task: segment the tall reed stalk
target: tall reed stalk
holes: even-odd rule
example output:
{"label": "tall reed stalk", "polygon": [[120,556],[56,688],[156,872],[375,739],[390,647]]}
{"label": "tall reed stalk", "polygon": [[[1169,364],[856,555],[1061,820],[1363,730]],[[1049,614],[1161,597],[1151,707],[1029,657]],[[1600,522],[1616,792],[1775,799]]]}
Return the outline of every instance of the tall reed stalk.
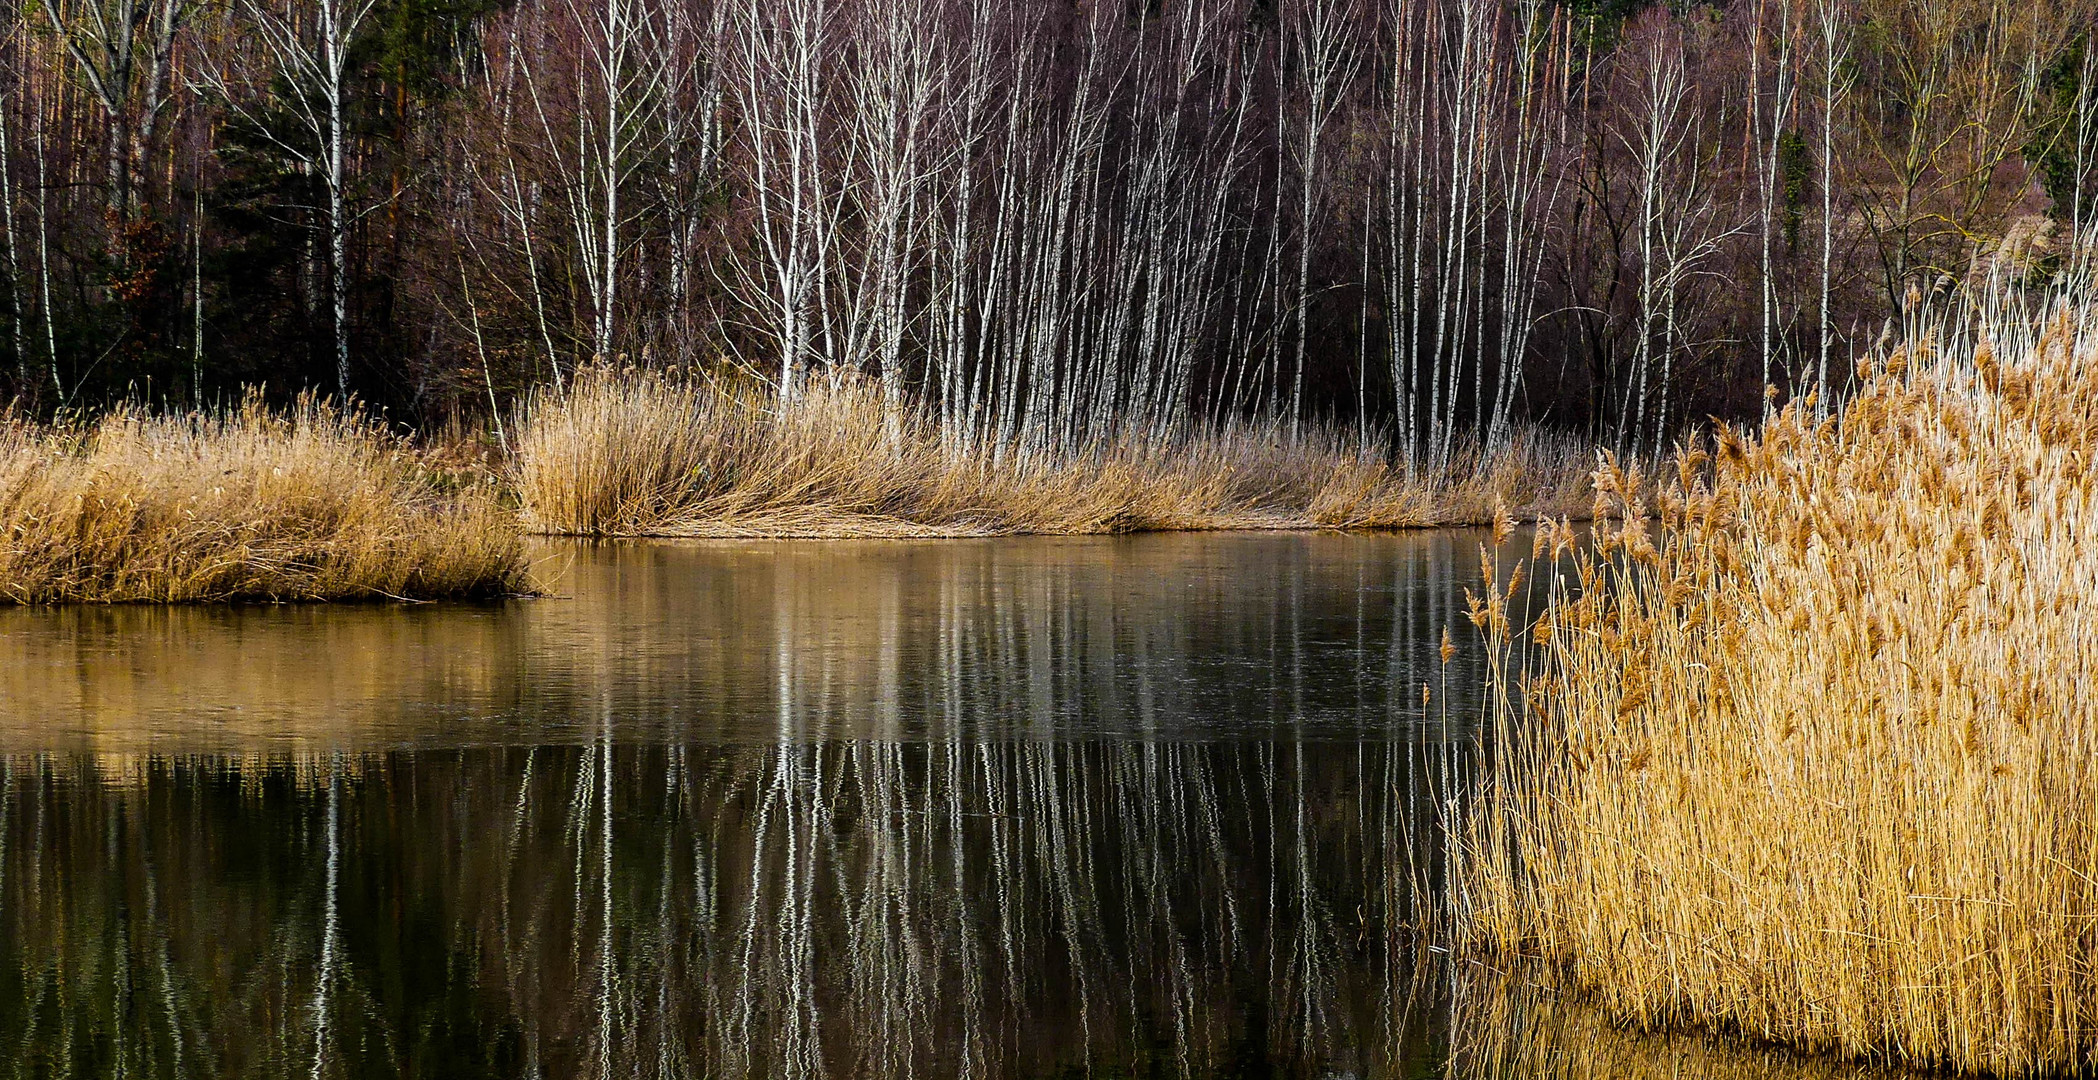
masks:
{"label": "tall reed stalk", "polygon": [[[1594,548],[1536,585],[1550,605],[1533,624],[1509,623],[1504,592],[1489,589],[1473,616],[1503,649],[1527,649],[1522,675],[1497,688],[1490,726],[1494,767],[1466,821],[1453,901],[1453,932],[1469,948],[1543,956],[1620,1019],[1640,1026],[1705,1025],[1848,1055],[2016,1076],[2098,1065],[2098,638],[2089,627],[2098,586],[2098,337],[2089,293],[2058,302],[2043,321],[1995,306],[1924,335],[1860,372],[1861,389],[1836,418],[1816,423],[1810,402],[1784,409],[1756,435],[1721,429],[1710,452],[1687,450],[1651,506],[1614,463],[1599,470]],[[1533,554],[1565,559],[1575,544],[1565,523],[1544,528]]]}

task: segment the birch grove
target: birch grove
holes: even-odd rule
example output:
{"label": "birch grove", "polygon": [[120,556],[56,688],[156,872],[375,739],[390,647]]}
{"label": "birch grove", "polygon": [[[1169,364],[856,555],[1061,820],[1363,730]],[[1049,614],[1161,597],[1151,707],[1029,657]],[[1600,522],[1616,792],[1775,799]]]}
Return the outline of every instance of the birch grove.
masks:
{"label": "birch grove", "polygon": [[[228,109],[318,180],[325,204],[312,230],[326,236],[330,326],[332,332],[334,388],[341,396],[350,394],[349,235],[353,210],[348,201],[350,137],[345,127],[350,106],[350,55],[354,42],[373,11],[377,0],[288,0],[241,0],[241,9],[262,47],[259,77],[284,88],[265,103],[249,87],[235,87],[221,72],[207,75]],[[265,119],[260,111],[273,105],[287,109],[293,122],[282,127]]]}
{"label": "birch grove", "polygon": [[1443,470],[1536,424],[1576,429],[1622,450],[1654,453],[1707,415],[1754,421],[1769,402],[1820,390],[1826,402],[1912,291],[1934,296],[1986,275],[2045,274],[2090,226],[2098,178],[2098,53],[2088,34],[2097,0],[1775,0],[1584,13],[1542,0],[1173,0],[1075,6],[1038,0],[475,0],[437,12],[396,0],[58,0],[0,3],[13,18],[0,45],[0,250],[5,392],[31,410],[143,392],[202,402],[245,382],[360,393],[422,422],[502,414],[525,390],[594,363],[668,366],[788,410],[811,384],[867,380],[889,406],[889,437],[923,422],[954,448],[1025,459],[1244,423],[1278,425],[1296,439],[1340,432],[1411,470]]}

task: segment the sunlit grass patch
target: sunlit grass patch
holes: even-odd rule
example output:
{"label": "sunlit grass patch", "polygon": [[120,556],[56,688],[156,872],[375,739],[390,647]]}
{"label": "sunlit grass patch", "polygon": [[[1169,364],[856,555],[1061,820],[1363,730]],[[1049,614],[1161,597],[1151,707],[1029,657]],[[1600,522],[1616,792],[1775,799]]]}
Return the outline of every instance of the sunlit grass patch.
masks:
{"label": "sunlit grass patch", "polygon": [[236,408],[170,415],[134,406],[120,407],[91,422],[46,426],[0,419],[0,601],[19,603],[427,598],[500,594],[524,587],[522,548],[514,515],[502,507],[492,480],[452,478],[427,468],[409,446],[368,416],[307,396],[285,412],[270,409],[253,396]]}

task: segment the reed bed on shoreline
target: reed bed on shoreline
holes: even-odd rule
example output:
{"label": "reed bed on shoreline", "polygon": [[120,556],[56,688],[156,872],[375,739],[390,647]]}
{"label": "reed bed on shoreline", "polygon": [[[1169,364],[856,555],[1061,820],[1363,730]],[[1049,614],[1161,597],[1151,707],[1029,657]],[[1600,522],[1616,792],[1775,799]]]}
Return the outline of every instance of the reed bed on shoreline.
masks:
{"label": "reed bed on shoreline", "polygon": [[1533,553],[1544,567],[1570,557],[1576,568],[1532,583],[1550,602],[1534,625],[1509,625],[1505,594],[1490,589],[1473,615],[1495,648],[1525,650],[1520,677],[1497,687],[1489,728],[1493,767],[1465,822],[1451,900],[1454,938],[1474,951],[1539,956],[1619,1021],[1651,1029],[1693,1024],[1860,1058],[2011,1076],[2088,1071],[2098,1060],[2098,637],[2091,624],[2098,585],[2098,342],[2089,302],[2065,303],[2039,331],[1978,323],[1967,332],[1990,341],[1899,350],[1871,370],[1839,418],[1817,423],[1804,405],[1786,410],[1753,437],[1721,430],[1708,454],[1688,451],[1650,505],[1625,469],[1599,471],[1594,549],[1577,556],[1570,527],[1544,527]]}
{"label": "reed bed on shoreline", "polygon": [[1162,442],[1131,441],[1072,454],[1003,454],[949,444],[865,383],[822,384],[789,409],[662,372],[586,368],[564,390],[540,389],[520,407],[509,455],[463,430],[423,446],[393,434],[371,417],[309,396],[282,412],[251,396],[238,407],[179,415],[122,405],[94,420],[44,425],[0,414],[0,603],[318,600],[494,595],[526,589],[520,536],[915,537],[1120,533],[1153,530],[1413,527],[1484,523],[1504,503],[1545,514],[1585,504],[1589,451],[1576,440],[1528,433],[1492,455],[1465,449],[1433,476],[1409,475],[1327,432],[1293,440],[1272,424]]}
{"label": "reed bed on shoreline", "polygon": [[452,481],[426,467],[408,446],[368,416],[306,396],[287,411],[274,411],[252,396],[235,408],[175,415],[122,406],[92,422],[43,426],[0,417],[0,602],[23,603],[431,598],[503,594],[526,587],[519,529],[491,481]]}
{"label": "reed bed on shoreline", "polygon": [[757,394],[741,394],[655,372],[598,368],[581,372],[563,392],[545,387],[526,400],[514,422],[515,476],[528,530],[590,536],[982,536],[1020,534],[1089,534],[1191,529],[1394,528],[1485,523],[1500,503],[1534,514],[1564,514],[1586,506],[1590,450],[1576,440],[1529,433],[1493,454],[1469,450],[1430,476],[1410,475],[1328,433],[1292,439],[1278,427],[1248,427],[1158,442],[1135,439],[1068,454],[1027,454],[948,444],[928,425],[887,405],[876,387],[859,383],[819,384],[788,410]]}

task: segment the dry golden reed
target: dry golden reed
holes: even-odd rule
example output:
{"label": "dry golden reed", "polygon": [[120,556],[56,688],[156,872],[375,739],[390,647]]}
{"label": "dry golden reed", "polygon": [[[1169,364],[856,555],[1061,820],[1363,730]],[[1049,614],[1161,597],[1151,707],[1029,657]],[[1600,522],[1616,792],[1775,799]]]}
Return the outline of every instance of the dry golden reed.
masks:
{"label": "dry golden reed", "polygon": [[1519,682],[1497,686],[1490,731],[1496,761],[1462,835],[1450,913],[1457,938],[1472,949],[1542,956],[1619,1020],[1651,1028],[1693,1023],[1854,1057],[2008,1075],[2050,1074],[2098,1065],[2098,603],[2098,351],[2087,307],[2064,306],[2042,332],[1999,336],[1998,347],[1910,348],[1861,373],[1862,389],[1836,419],[1816,423],[1805,404],[1785,410],[1753,437],[1722,429],[1707,452],[1685,452],[1650,508],[1624,469],[1599,471],[1596,549],[1577,558],[1565,523],[1540,529],[1537,566],[1574,566],[1535,585],[1550,604],[1533,626],[1509,625],[1505,593],[1489,590],[1474,612],[1496,647],[1528,649]]}
{"label": "dry golden reed", "polygon": [[973,536],[1033,533],[1072,534],[1184,529],[1385,528],[1481,523],[1503,502],[1537,514],[1563,513],[1587,501],[1585,450],[1573,440],[1526,434],[1498,453],[1467,452],[1435,475],[1410,477],[1327,433],[1291,440],[1279,426],[1248,427],[1160,442],[1131,439],[1072,453],[1046,454],[946,443],[930,425],[887,405],[877,387],[854,381],[820,383],[786,410],[761,394],[728,391],[661,373],[599,367],[581,372],[563,391],[544,387],[528,398],[515,421],[515,476],[529,529],[545,533],[602,536]]}
{"label": "dry golden reed", "polygon": [[503,593],[524,587],[522,544],[513,513],[501,507],[492,481],[449,483],[374,419],[308,396],[283,413],[252,397],[236,408],[174,416],[123,406],[91,423],[45,427],[0,417],[0,602],[26,603],[427,598]]}

